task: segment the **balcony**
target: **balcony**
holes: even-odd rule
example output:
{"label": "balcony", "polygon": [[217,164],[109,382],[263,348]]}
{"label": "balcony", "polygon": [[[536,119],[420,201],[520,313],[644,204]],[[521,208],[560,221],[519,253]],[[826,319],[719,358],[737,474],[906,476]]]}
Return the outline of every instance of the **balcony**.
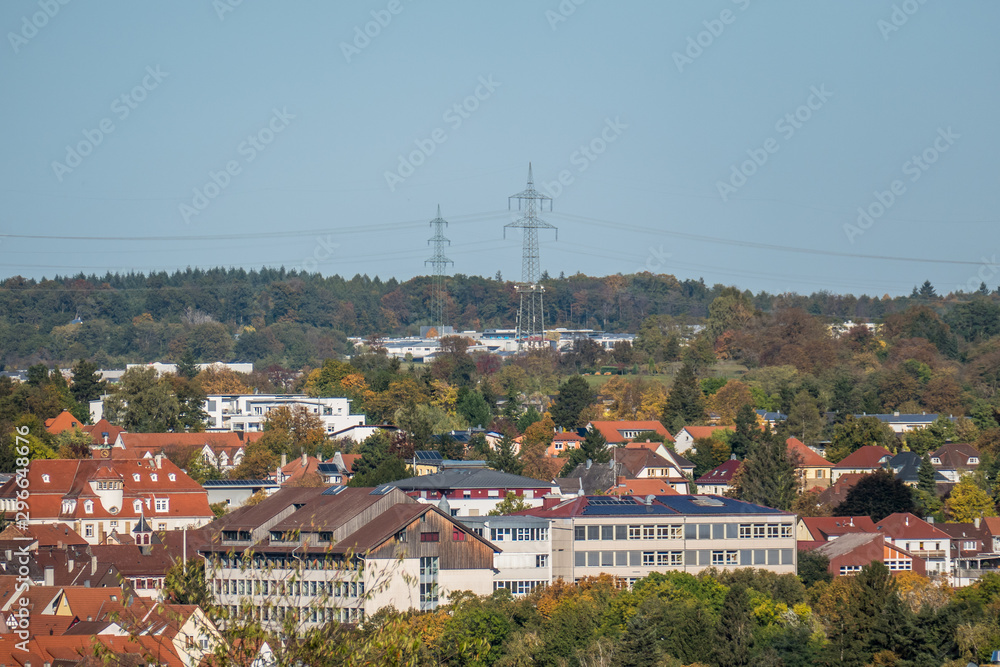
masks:
{"label": "balcony", "polygon": [[946,556],[946,550],[910,550],[910,553],[917,557],[924,559],[939,559],[943,560]]}

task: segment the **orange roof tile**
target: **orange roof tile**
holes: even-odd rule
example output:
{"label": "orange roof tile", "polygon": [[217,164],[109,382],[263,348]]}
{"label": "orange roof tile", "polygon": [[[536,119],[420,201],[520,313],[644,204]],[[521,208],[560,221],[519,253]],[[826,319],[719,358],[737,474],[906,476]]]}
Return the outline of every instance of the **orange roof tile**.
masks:
{"label": "orange roof tile", "polygon": [[787,439],[786,443],[789,454],[796,454],[798,457],[798,467],[818,467],[833,468],[833,464],[815,452],[796,438],[792,437]]}
{"label": "orange roof tile", "polygon": [[680,495],[674,488],[664,480],[655,478],[633,479],[620,478],[616,485],[607,490],[608,495],[635,495],[639,496],[656,495]]}
{"label": "orange roof tile", "polygon": [[673,437],[660,421],[650,420],[620,420],[618,421],[593,421],[588,425],[600,432],[610,444],[614,444],[626,442],[632,438],[623,436],[623,432],[632,432],[653,431],[664,437],[666,441],[673,442]]}
{"label": "orange roof tile", "polygon": [[51,434],[56,434],[76,428],[82,428],[84,424],[67,410],[63,410],[60,414],[53,418],[45,419],[45,427]]}

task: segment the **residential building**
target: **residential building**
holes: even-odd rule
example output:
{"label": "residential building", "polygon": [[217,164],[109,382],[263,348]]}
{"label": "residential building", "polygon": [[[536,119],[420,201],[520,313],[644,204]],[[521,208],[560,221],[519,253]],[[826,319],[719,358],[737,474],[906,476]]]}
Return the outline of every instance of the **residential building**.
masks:
{"label": "residential building", "polygon": [[[150,664],[193,667],[201,665],[224,641],[214,624],[200,608],[194,605],[181,605],[136,598],[128,589],[37,585],[23,592],[14,576],[2,576],[0,580],[0,618],[4,632],[0,634],[0,664],[30,666],[100,664],[101,658],[96,655],[97,650],[115,657],[118,664]],[[20,609],[30,609],[29,637],[25,641],[9,629],[18,625]]]}
{"label": "residential building", "polygon": [[551,568],[552,549],[548,520],[540,517],[517,515],[462,517],[459,521],[478,535],[488,540],[502,550],[494,555],[493,568],[493,591],[505,587],[515,596],[527,594],[537,587],[552,583]]}
{"label": "residential building", "polygon": [[859,533],[876,533],[876,525],[869,516],[845,516],[843,517],[800,517],[797,524],[796,538],[801,548],[807,548],[811,545],[832,541],[848,534]]}
{"label": "residential building", "polygon": [[565,478],[560,478],[556,480],[562,493],[575,494],[582,493],[588,495],[605,492],[616,485],[618,478],[639,479],[655,478],[666,483],[679,493],[688,493],[688,481],[694,470],[694,464],[683,457],[664,447],[662,443],[628,443],[624,446],[611,449],[612,459],[607,463],[595,464],[589,461],[580,464]]}
{"label": "residential building", "polygon": [[547,506],[524,511],[518,514],[549,519],[552,545],[552,577],[569,582],[606,573],[630,584],[651,573],[674,570],[695,573],[711,567],[722,568],[756,567],[779,573],[795,573],[796,567],[795,514],[722,497],[701,495],[636,497],[582,496],[560,501],[556,499],[547,500]]}
{"label": "residential building", "polygon": [[904,433],[917,429],[929,426],[938,418],[939,414],[929,414],[925,413],[917,414],[900,414],[898,411],[891,414],[855,414],[853,418],[858,419],[865,417],[873,417],[886,424],[898,435]]}
{"label": "residential building", "polygon": [[978,468],[980,463],[980,453],[973,445],[965,443],[947,443],[935,451],[930,453],[931,463],[940,474],[945,478],[945,482],[958,483],[963,475],[974,473]]}
{"label": "residential building", "polygon": [[772,428],[775,428],[778,424],[787,420],[787,415],[779,411],[775,412],[757,409],[755,412],[757,416],[757,422],[762,426],[766,424]]}
{"label": "residential building", "polygon": [[240,508],[210,526],[218,538],[200,550],[206,558],[206,580],[217,601],[235,613],[253,613],[267,629],[275,630],[283,622],[293,618],[298,628],[316,627],[330,621],[357,622],[383,608],[434,610],[452,591],[467,590],[479,595],[492,592],[494,552],[500,549],[432,504],[418,503],[396,488],[384,486],[373,489],[336,486],[328,488],[285,487],[255,506]]}
{"label": "residential building", "polygon": [[371,425],[363,424],[355,424],[329,434],[328,437],[332,440],[350,439],[356,443],[361,443],[376,432],[381,431],[390,434],[396,433],[400,430],[397,426],[386,424]]}
{"label": "residential building", "polygon": [[703,475],[695,480],[696,487],[699,494],[712,495],[724,495],[731,487],[733,479],[736,473],[742,465],[742,461],[738,460],[733,455],[731,458]]}
{"label": "residential building", "polygon": [[545,494],[558,493],[558,487],[535,479],[488,469],[477,468],[473,469],[451,469],[435,474],[418,476],[392,482],[385,486],[400,489],[408,495],[423,502],[438,503],[442,498],[447,499],[451,515],[461,517],[487,515],[510,491],[521,497],[524,502],[533,506],[539,506]]}
{"label": "residential building", "polygon": [[880,533],[859,532],[845,535],[837,540],[826,542],[817,547],[813,551],[830,559],[828,570],[833,576],[853,575],[872,562],[879,562],[885,564],[891,572],[911,571],[921,575],[926,574],[924,561],[907,550],[893,543]]}
{"label": "residential building", "polygon": [[320,419],[328,436],[341,432],[351,426],[360,426],[365,424],[365,415],[350,413],[350,399],[339,397],[312,397],[302,394],[237,394],[219,395],[207,395],[205,406],[210,429],[227,431],[248,432],[262,431],[268,413],[277,407],[305,408],[309,414]]}
{"label": "residential building", "polygon": [[819,503],[834,508],[841,504],[846,499],[848,494],[867,473],[844,473],[835,479],[834,483],[828,488],[823,490],[819,495],[817,499]]}
{"label": "residential building", "polygon": [[877,523],[876,530],[886,536],[886,540],[904,549],[925,561],[927,574],[936,574],[946,577],[950,576],[952,570],[950,536],[930,523],[910,513],[895,513]]}
{"label": "residential building", "polygon": [[[916,487],[919,482],[919,472],[922,462],[922,457],[915,452],[909,451],[905,451],[895,455],[884,464],[885,468],[892,471],[895,478],[900,480],[908,486]],[[935,484],[949,483],[949,479],[942,474],[939,470],[934,469]]]}
{"label": "residential building", "polygon": [[245,441],[242,433],[228,432],[131,433],[121,431],[110,448],[109,456],[102,450],[93,450],[94,458],[131,459],[152,459],[158,454],[166,454],[173,460],[187,462],[196,456],[205,465],[214,467],[221,472],[230,472],[243,460]]}
{"label": "residential building", "polygon": [[686,426],[677,433],[674,438],[674,450],[682,454],[694,448],[696,439],[710,438],[718,431],[727,430],[731,431],[734,430],[734,426]]}
{"label": "residential building", "polygon": [[673,442],[674,438],[664,426],[659,421],[651,420],[622,420],[618,421],[591,421],[586,426],[586,430],[597,430],[603,435],[609,445],[614,446],[623,445],[631,441],[637,436],[643,433],[654,432],[661,436],[664,442]]}
{"label": "residential building", "polygon": [[866,445],[855,451],[834,465],[832,475],[832,482],[836,482],[840,476],[850,473],[858,473],[865,474],[873,472],[881,468],[892,458],[893,454],[888,450],[882,447],[873,445]]}
{"label": "residential building", "polygon": [[558,457],[563,453],[575,449],[579,449],[583,441],[583,437],[572,431],[561,431],[554,434],[552,441],[547,448],[546,455],[552,457]]}
{"label": "residential building", "polygon": [[606,490],[606,495],[622,496],[675,495],[681,495],[674,488],[668,480],[655,478],[631,479],[624,476],[619,476],[615,485]]}
{"label": "residential building", "polygon": [[210,505],[223,502],[227,508],[234,508],[242,506],[247,500],[258,492],[263,491],[268,494],[272,493],[280,487],[278,483],[271,479],[244,480],[227,479],[207,480],[201,484],[206,491]]}
{"label": "residential building", "polygon": [[27,474],[28,498],[19,502],[17,477],[0,486],[0,511],[5,511],[10,518],[18,516],[18,502],[27,503],[27,525],[66,522],[90,544],[101,544],[110,533],[129,534],[143,517],[158,531],[202,526],[214,518],[204,489],[165,457],[158,455],[154,459],[106,460],[51,460],[37,459],[30,462]]}
{"label": "residential building", "polygon": [[822,457],[796,438],[792,437],[786,440],[789,456],[794,460],[799,483],[799,492],[806,491],[816,488],[823,489],[830,487],[834,464]]}

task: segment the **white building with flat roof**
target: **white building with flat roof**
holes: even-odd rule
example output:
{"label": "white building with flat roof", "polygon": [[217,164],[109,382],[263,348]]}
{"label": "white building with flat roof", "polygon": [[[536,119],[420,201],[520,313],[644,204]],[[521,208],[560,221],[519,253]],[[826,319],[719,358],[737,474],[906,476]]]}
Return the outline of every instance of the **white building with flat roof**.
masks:
{"label": "white building with flat roof", "polygon": [[302,407],[321,420],[328,436],[352,426],[365,425],[365,415],[350,413],[350,399],[342,397],[312,397],[302,394],[230,394],[207,396],[204,407],[208,417],[208,429],[244,432],[255,432],[263,430],[263,424],[269,412],[279,407]]}

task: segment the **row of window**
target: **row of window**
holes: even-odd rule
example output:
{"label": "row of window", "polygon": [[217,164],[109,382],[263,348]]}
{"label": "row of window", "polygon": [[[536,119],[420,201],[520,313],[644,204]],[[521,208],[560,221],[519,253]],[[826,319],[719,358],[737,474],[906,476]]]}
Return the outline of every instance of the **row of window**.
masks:
{"label": "row of window", "polygon": [[[256,620],[280,622],[291,616],[297,622],[304,622],[323,623],[327,622],[358,623],[364,621],[364,609],[354,608],[320,607],[305,608],[265,605],[253,607],[253,614]],[[239,618],[237,605],[230,605],[231,618]]]}
{"label": "row of window", "polygon": [[226,579],[220,580],[216,579],[215,584],[216,595],[226,594],[245,595],[311,596],[344,597],[356,598],[364,596],[364,581],[339,582],[295,581],[254,580],[238,579],[232,580]]}
{"label": "row of window", "polygon": [[338,555],[323,554],[302,557],[281,555],[255,554],[251,557],[242,557],[238,555],[225,554],[216,556],[213,561],[214,569],[226,568],[239,569],[244,571],[250,568],[269,571],[290,569],[315,570],[343,570],[348,571],[363,570],[364,562],[362,558],[354,558],[346,559]]}
{"label": "row of window", "polygon": [[133,580],[134,586],[137,590],[154,589],[162,588],[163,584],[163,578],[139,578]]}
{"label": "row of window", "polygon": [[[84,524],[84,537],[91,538],[95,536],[95,524]],[[166,523],[158,523],[156,530],[159,531],[166,531],[167,527]],[[109,521],[110,529],[118,529],[118,521]]]}
{"label": "row of window", "polygon": [[575,525],[574,536],[576,541],[619,540],[741,539],[776,538],[792,538],[793,525],[785,523],[736,524],[732,523],[687,523],[681,524],[596,525]]}
{"label": "row of window", "polygon": [[794,561],[794,551],[790,549],[696,550],[653,551],[577,551],[574,555],[576,567],[635,567],[639,566],[654,567],[710,567],[781,565],[791,565]]}
{"label": "row of window", "polygon": [[503,541],[548,541],[549,537],[548,527],[518,528],[502,527],[502,528],[490,528],[490,540],[494,542]]}
{"label": "row of window", "polygon": [[504,588],[508,590],[515,595],[521,595],[529,593],[537,587],[543,586],[547,585],[548,581],[538,580],[530,580],[528,581],[494,581],[494,591]]}
{"label": "row of window", "polygon": [[[169,509],[169,499],[163,498],[156,498],[154,506],[156,512],[167,512]],[[93,500],[84,500],[84,510],[86,514],[93,514],[95,505]],[[133,509],[137,514],[142,512],[142,500],[135,500],[133,503]],[[64,511],[72,511],[65,508]],[[112,511],[116,513],[117,509]]]}

